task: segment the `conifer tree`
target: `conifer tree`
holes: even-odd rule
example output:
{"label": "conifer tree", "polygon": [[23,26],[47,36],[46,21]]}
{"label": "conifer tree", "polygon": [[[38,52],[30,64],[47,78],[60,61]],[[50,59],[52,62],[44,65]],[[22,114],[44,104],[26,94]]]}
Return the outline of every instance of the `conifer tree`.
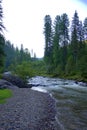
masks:
{"label": "conifer tree", "polygon": [[2,21],[3,17],[3,11],[2,7],[1,3],[2,5],[2,0],[0,0],[0,68],[2,68],[4,64],[4,49],[5,39],[3,35],[3,30],[5,27],[3,25],[3,19]]}
{"label": "conifer tree", "polygon": [[84,28],[81,20],[79,23],[79,42],[78,46],[79,52],[78,50],[79,55],[83,55],[81,53],[83,52],[81,52],[83,49],[85,40],[84,33]]}
{"label": "conifer tree", "polygon": [[71,30],[71,45],[72,53],[74,61],[75,65],[78,57],[79,45],[79,17],[77,11],[75,11],[74,16],[72,21]]}
{"label": "conifer tree", "polygon": [[86,41],[87,39],[87,17],[86,17],[83,24],[84,32],[84,37]]}
{"label": "conifer tree", "polygon": [[61,60],[62,64],[62,69],[65,70],[65,66],[67,61],[67,47],[69,40],[69,27],[68,29],[69,25],[69,19],[67,14],[65,12],[62,16],[61,14],[61,43],[62,47],[61,52],[62,50],[61,57],[62,62]]}
{"label": "conifer tree", "polygon": [[60,29],[61,25],[61,20],[59,15],[57,15],[54,22],[54,30],[53,43],[53,59],[54,67],[57,67],[59,63],[60,59],[59,58],[59,47],[60,37],[60,33],[61,29],[60,31],[61,27]]}
{"label": "conifer tree", "polygon": [[52,21],[50,15],[46,15],[44,20],[45,24],[44,22],[44,28],[45,42],[45,46],[44,59],[46,63],[47,65],[48,63],[48,72],[50,70],[50,66],[52,63],[52,52],[53,48],[52,35]]}

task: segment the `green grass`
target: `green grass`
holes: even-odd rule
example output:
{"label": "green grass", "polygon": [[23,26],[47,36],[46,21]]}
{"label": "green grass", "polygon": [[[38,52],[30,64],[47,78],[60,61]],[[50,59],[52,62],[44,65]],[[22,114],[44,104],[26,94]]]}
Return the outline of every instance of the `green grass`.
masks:
{"label": "green grass", "polygon": [[6,103],[6,99],[12,97],[12,91],[9,89],[1,89],[0,92],[0,104]]}

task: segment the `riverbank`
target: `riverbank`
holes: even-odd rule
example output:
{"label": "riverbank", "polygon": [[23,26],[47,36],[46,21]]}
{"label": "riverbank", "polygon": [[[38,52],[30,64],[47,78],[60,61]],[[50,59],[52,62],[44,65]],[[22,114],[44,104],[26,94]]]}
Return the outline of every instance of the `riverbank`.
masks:
{"label": "riverbank", "polygon": [[57,129],[60,130],[87,130],[87,87],[84,83],[80,82],[77,83],[76,81],[72,80],[67,80],[58,78],[54,78],[44,77],[43,77],[38,76],[34,77],[29,80],[30,84],[34,84],[32,85],[37,87],[32,87],[32,89],[34,88],[38,90],[38,91],[40,90],[44,91],[44,90],[50,93],[55,98],[56,102],[56,110],[57,112],[56,117],[58,124],[60,124],[61,129]]}
{"label": "riverbank", "polygon": [[9,99],[8,99],[6,104],[0,104],[0,130],[33,130],[58,130],[58,128],[61,129],[60,128],[56,122],[55,117],[56,113],[55,102],[53,98],[47,93],[44,93],[32,90],[29,88],[16,88],[12,90],[13,92],[13,97]]}
{"label": "riverbank", "polygon": [[59,78],[69,80],[73,80],[77,82],[82,82],[86,84],[87,84],[87,78],[81,77],[83,76],[75,75],[46,75],[46,77]]}
{"label": "riverbank", "polygon": [[61,74],[52,74],[54,73],[48,74],[47,73],[45,74],[43,76],[43,74],[39,76],[48,77],[55,78],[59,78],[69,80],[73,80],[78,82],[82,82],[87,84],[87,77],[83,77],[80,75],[75,75],[77,74],[73,75]]}

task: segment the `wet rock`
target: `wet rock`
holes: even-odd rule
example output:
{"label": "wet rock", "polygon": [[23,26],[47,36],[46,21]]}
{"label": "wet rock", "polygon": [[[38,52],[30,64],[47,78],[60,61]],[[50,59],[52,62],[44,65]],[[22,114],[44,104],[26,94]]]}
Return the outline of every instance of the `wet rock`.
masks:
{"label": "wet rock", "polygon": [[15,75],[13,75],[9,73],[4,73],[2,77],[2,79],[6,80],[14,85],[18,86],[20,88],[31,88],[33,86],[28,84],[27,84],[19,77]]}
{"label": "wet rock", "polygon": [[87,83],[83,82],[78,82],[78,84],[82,86],[87,87]]}
{"label": "wet rock", "polygon": [[17,86],[15,86],[11,83],[5,80],[1,79],[0,80],[0,89],[11,88],[9,89],[17,88]]}

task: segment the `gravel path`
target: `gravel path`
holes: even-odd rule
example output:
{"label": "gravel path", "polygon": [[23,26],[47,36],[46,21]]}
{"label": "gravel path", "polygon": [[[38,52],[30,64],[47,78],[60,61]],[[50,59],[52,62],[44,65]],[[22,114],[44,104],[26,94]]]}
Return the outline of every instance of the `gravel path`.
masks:
{"label": "gravel path", "polygon": [[28,88],[17,88],[11,91],[13,91],[13,97],[9,99],[8,100],[6,104],[0,104],[0,130],[58,130],[59,126],[58,128],[56,121],[55,120],[56,111],[55,110],[55,104],[54,100],[50,97],[50,95],[46,93],[42,93],[37,91],[32,90]]}

